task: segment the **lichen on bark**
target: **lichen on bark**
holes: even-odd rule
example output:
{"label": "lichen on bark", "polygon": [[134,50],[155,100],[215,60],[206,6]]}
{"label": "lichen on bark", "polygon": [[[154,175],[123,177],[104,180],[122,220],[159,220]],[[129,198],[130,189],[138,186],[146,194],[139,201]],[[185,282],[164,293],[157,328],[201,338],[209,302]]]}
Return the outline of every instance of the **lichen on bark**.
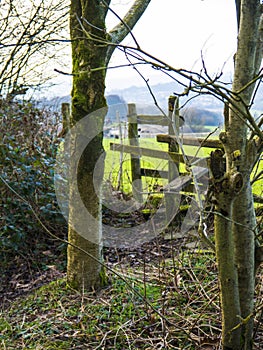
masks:
{"label": "lichen on bark", "polygon": [[[70,25],[72,44],[72,56],[73,76],[72,99],[71,127],[88,115],[90,128],[98,130],[98,134],[89,142],[77,164],[71,161],[71,171],[77,171],[77,183],[70,183],[69,229],[69,241],[73,244],[68,246],[68,256],[67,273],[68,283],[77,290],[89,290],[103,286],[106,280],[102,265],[102,247],[100,233],[100,199],[93,184],[95,174],[94,170],[97,162],[103,153],[103,136],[101,131],[104,121],[104,113],[91,113],[105,107],[106,113],[105,86],[105,70],[96,70],[96,68],[105,66],[106,47],[93,40],[88,37],[95,34],[101,41],[105,40],[105,32],[94,27],[105,28],[104,16],[97,1],[83,1],[77,0],[71,2]],[[87,221],[86,226],[87,237],[96,237],[93,241],[82,236],[76,231],[77,223],[83,221],[83,213],[78,210],[80,206],[76,201],[75,191],[79,191],[80,197],[90,215],[96,219],[93,223]],[[71,151],[74,156],[74,145],[78,144],[73,138],[85,138],[90,131],[83,128],[78,129],[79,135],[72,135],[72,146]],[[98,184],[102,179],[103,173],[96,174]],[[80,24],[84,17],[87,21]],[[87,24],[91,22],[94,26]]]}

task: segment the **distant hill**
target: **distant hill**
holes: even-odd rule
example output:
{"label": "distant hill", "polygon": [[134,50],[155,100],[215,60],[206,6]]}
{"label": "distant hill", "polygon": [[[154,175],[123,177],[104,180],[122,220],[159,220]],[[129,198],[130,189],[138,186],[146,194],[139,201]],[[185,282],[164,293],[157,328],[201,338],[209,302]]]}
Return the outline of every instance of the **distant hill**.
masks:
{"label": "distant hill", "polygon": [[[123,89],[116,89],[111,91],[112,94],[118,95],[122,98],[129,103],[136,103],[141,104],[154,105],[154,101],[152,96],[147,86],[133,86]],[[176,82],[171,82],[167,83],[163,83],[151,86],[151,90],[155,97],[157,101],[159,106],[163,108],[167,108],[168,100],[170,95],[178,94],[182,93],[184,89],[181,85]],[[223,104],[211,95],[201,95],[190,102],[186,106],[198,105],[200,108],[204,107],[211,109],[220,109]],[[180,97],[180,104],[183,105],[188,100],[190,96]]]}
{"label": "distant hill", "polygon": [[[127,103],[136,103],[138,113],[151,114],[161,113],[155,104],[152,96],[147,86],[133,86],[123,89],[113,89],[106,97],[109,108],[108,114],[106,118],[107,123],[116,122],[119,117],[122,121],[127,114]],[[198,124],[201,128],[204,125],[217,126],[223,123],[223,103],[211,95],[200,95],[193,99],[189,99],[189,96],[180,98],[180,104],[182,107],[180,114],[183,115],[187,123],[192,127]],[[151,91],[154,95],[159,107],[167,113],[168,99],[170,95],[179,94],[183,92],[183,87],[176,82],[171,82],[167,83],[162,83],[151,86]],[[65,96],[61,97],[55,97],[51,99],[43,99],[38,103],[42,106],[45,106],[55,111],[59,111],[62,102],[70,102],[70,96]],[[263,110],[263,84],[260,84],[256,100],[253,109],[258,113]]]}
{"label": "distant hill", "polygon": [[[110,92],[119,96],[129,103],[134,103],[154,105],[153,99],[149,90],[146,86],[133,86],[123,89],[115,89]],[[170,95],[179,94],[184,90],[180,84],[174,81],[175,82],[162,83],[151,86],[151,89],[159,105],[163,108],[167,108],[168,99]],[[210,95],[200,95],[186,104],[185,109],[195,106],[201,109],[207,109],[217,111],[222,113],[223,107],[223,103],[214,97]],[[258,110],[263,110],[263,81],[259,85],[256,98],[254,102],[253,109]],[[180,105],[184,105],[191,96],[181,97],[180,100]]]}

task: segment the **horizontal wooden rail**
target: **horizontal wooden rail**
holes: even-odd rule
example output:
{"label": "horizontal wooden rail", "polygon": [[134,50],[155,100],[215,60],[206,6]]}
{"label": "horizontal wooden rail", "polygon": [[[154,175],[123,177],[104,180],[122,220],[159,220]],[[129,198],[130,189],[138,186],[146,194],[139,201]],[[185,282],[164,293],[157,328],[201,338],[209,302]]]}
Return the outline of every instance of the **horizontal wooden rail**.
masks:
{"label": "horizontal wooden rail", "polygon": [[253,195],[254,199],[254,202],[257,203],[263,204],[263,197],[259,196],[255,194]]}
{"label": "horizontal wooden rail", "polygon": [[[159,150],[155,150],[136,146],[124,145],[114,143],[110,143],[110,150],[115,151],[133,154],[134,155],[143,156],[161,159],[166,160],[172,160],[176,163],[185,163],[183,155],[178,153],[172,152],[168,152]],[[192,164],[198,165],[203,167],[207,167],[207,159],[209,158],[202,158],[190,156],[187,156],[187,159],[191,165]]]}
{"label": "horizontal wooden rail", "polygon": [[[163,192],[168,193],[173,193],[181,191],[184,188],[192,183],[193,179],[191,175],[184,175],[186,176],[181,176],[176,178],[169,183],[169,184],[164,187]],[[199,167],[194,167],[193,169],[193,173],[196,180],[197,180],[206,175],[208,175],[208,170],[207,168]]]}
{"label": "horizontal wooden rail", "polygon": [[143,124],[156,125],[167,126],[172,123],[171,122],[165,115],[144,115],[141,114],[137,115],[128,115],[128,122],[130,123]]}
{"label": "horizontal wooden rail", "polygon": [[151,169],[145,168],[141,168],[141,176],[156,178],[161,178],[168,179],[168,171],[162,170]]}
{"label": "horizontal wooden rail", "polygon": [[[183,145],[191,145],[199,147],[218,148],[223,148],[222,142],[216,139],[206,139],[197,137],[183,136],[185,137],[180,137],[180,139]],[[157,140],[158,142],[169,143],[176,141],[176,137],[171,135],[162,134],[158,134],[157,136]]]}

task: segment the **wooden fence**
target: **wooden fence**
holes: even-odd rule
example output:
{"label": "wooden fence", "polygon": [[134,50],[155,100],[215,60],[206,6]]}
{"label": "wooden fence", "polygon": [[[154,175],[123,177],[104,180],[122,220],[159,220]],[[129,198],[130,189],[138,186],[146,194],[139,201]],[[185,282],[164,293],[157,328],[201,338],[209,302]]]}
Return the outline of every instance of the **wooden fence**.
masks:
{"label": "wooden fence", "polygon": [[[171,96],[168,102],[168,116],[161,115],[149,115],[137,114],[136,108],[136,104],[128,104],[128,132],[129,144],[125,145],[117,143],[110,143],[111,150],[130,154],[131,160],[131,170],[132,190],[134,198],[143,203],[142,176],[157,178],[163,178],[168,179],[168,186],[164,189],[173,192],[177,192],[182,189],[187,187],[192,181],[192,177],[190,173],[180,172],[180,164],[185,164],[185,158],[191,164],[195,164],[194,173],[196,179],[208,174],[207,162],[207,158],[196,157],[181,153],[175,134],[179,135],[180,118],[179,114],[178,101],[175,97]],[[143,124],[158,125],[168,127],[167,134],[160,134],[156,136],[157,142],[168,143],[168,151],[156,150],[140,146],[139,137],[139,126]],[[188,136],[181,139],[183,145],[190,145],[199,147],[222,148],[222,143],[218,140],[191,137]],[[141,156],[156,158],[168,161],[168,171],[161,170],[141,168]],[[178,178],[178,172],[180,176]]]}

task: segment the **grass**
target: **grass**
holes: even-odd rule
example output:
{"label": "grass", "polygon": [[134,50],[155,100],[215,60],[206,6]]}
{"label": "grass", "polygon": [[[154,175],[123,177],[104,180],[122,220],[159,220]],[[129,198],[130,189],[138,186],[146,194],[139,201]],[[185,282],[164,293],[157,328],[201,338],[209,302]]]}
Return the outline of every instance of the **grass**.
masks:
{"label": "grass", "polygon": [[[104,141],[104,145],[106,152],[105,167],[104,176],[105,180],[109,180],[113,187],[117,188],[121,191],[125,193],[131,193],[131,175],[130,155],[126,153],[123,154],[122,165],[122,174],[121,181],[122,182],[118,183],[118,179],[120,171],[120,152],[110,151],[110,143],[118,140],[106,139],[105,137]],[[168,166],[167,161],[160,159],[145,157],[141,157],[141,167],[145,168],[163,170],[167,170]],[[140,141],[141,148],[142,147],[167,151],[167,145],[165,144],[155,142],[154,139],[147,139],[145,138]],[[148,177],[143,177],[143,187],[145,191],[154,186],[154,184],[161,186],[167,183],[167,180],[163,179],[155,179]]]}
{"label": "grass", "polygon": [[[115,268],[123,279],[113,274],[110,275],[111,284],[105,289],[96,294],[79,294],[69,288],[63,278],[42,287],[28,296],[17,300],[1,313],[0,318],[1,349],[130,349],[157,349],[163,343],[166,349],[196,349],[196,345],[202,341],[203,337],[198,333],[216,332],[219,336],[218,309],[218,295],[214,265],[208,270],[205,266],[205,261],[211,261],[211,257],[199,254],[194,258],[187,253],[183,253],[176,259],[161,259],[157,262],[146,266],[141,265],[135,270],[128,266],[119,266]],[[211,300],[203,300],[205,293],[209,293],[210,288],[214,293]],[[201,278],[202,288],[196,279]],[[192,269],[196,264],[196,271]]]}
{"label": "grass", "polygon": [[[136,268],[132,268],[129,264],[122,262],[117,263],[114,267],[117,274],[109,273],[110,284],[104,289],[96,293],[78,293],[68,287],[64,278],[58,279],[34,291],[27,296],[21,297],[0,313],[0,349],[7,349],[90,349],[94,350],[99,349],[115,350],[120,349],[143,349],[147,350],[162,349],[190,350],[203,349],[220,349],[220,318],[219,297],[215,262],[213,253],[200,249],[197,244],[197,249],[189,250],[181,249],[173,253],[170,258],[160,254],[147,263],[137,260]],[[262,326],[257,319],[261,315],[262,303],[262,277],[261,275],[255,297],[257,308],[256,316],[257,331],[255,335],[256,344],[262,342]]]}

